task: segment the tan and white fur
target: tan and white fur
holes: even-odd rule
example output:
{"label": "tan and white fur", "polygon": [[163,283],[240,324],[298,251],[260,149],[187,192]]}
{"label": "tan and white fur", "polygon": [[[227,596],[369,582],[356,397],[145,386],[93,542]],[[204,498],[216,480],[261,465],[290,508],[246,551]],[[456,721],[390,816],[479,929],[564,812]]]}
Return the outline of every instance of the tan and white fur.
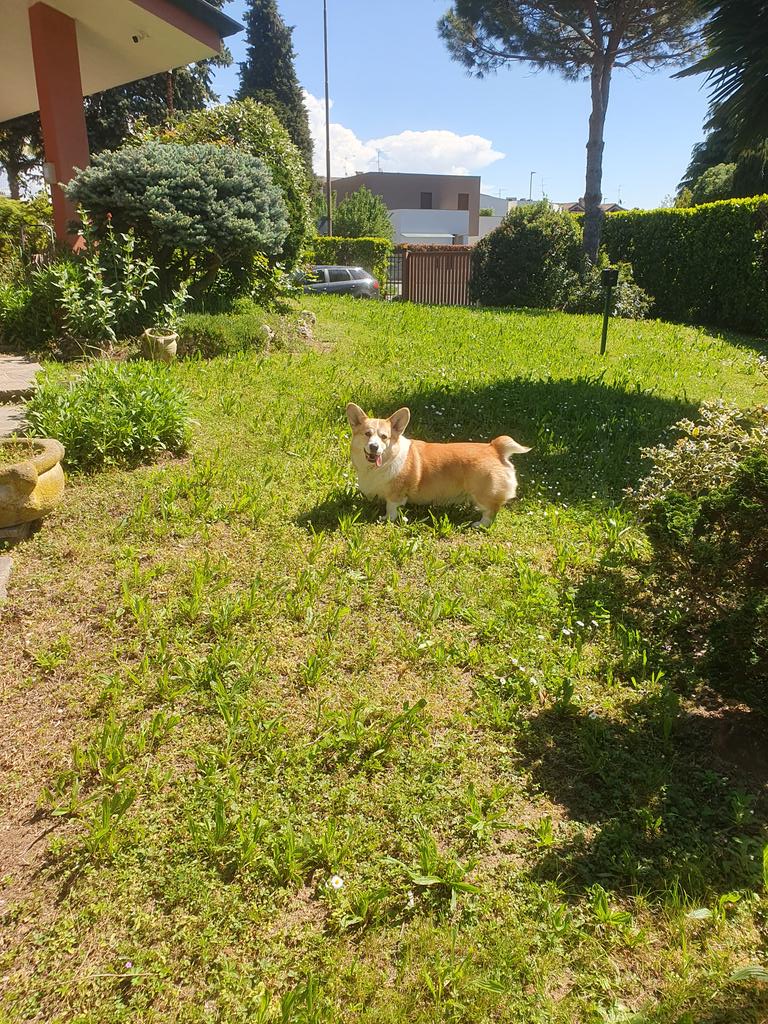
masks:
{"label": "tan and white fur", "polygon": [[369,418],[357,404],[348,403],[346,411],[352,431],[351,456],[361,490],[367,497],[385,499],[388,519],[395,522],[400,507],[408,502],[416,504],[451,504],[470,499],[482,515],[474,526],[489,528],[502,506],[516,496],[517,480],[510,456],[531,451],[508,436],[500,436],[487,443],[431,443],[405,437],[404,432],[410,420],[410,410],[404,406],[387,418]]}

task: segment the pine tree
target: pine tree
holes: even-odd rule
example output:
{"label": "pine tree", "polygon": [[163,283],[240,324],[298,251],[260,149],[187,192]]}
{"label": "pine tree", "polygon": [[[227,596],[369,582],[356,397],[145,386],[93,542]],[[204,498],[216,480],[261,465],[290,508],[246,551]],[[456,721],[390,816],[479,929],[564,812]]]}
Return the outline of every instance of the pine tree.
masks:
{"label": "pine tree", "polygon": [[141,80],[100,92],[86,98],[85,108],[90,150],[92,155],[108,150],[118,149],[129,139],[138,120],[152,127],[166,123],[174,113],[200,110],[217,101],[218,97],[212,88],[213,67],[232,63],[228,51],[220,57],[206,60],[166,73],[157,74]]}
{"label": "pine tree", "polygon": [[251,98],[272,107],[302,155],[308,174],[312,171],[312,145],[307,112],[294,66],[295,53],[292,41],[292,29],[285,25],[278,12],[275,0],[250,0],[244,16],[247,43],[246,60],[240,64],[240,86],[237,99]]}
{"label": "pine tree", "polygon": [[584,249],[594,264],[597,260],[602,220],[602,171],[605,123],[613,71],[617,68],[663,67],[683,63],[698,41],[698,25],[692,0],[505,0],[456,0],[439,22],[439,30],[452,57],[478,77],[517,61],[560,73],[566,80],[590,79],[591,104],[587,145],[584,230]]}
{"label": "pine tree", "polygon": [[11,198],[19,199],[25,177],[30,171],[39,170],[42,159],[42,138],[39,114],[33,113],[18,117],[0,124],[0,166],[6,173]]}
{"label": "pine tree", "polygon": [[[90,151],[92,155],[107,150],[118,149],[131,137],[138,118],[151,127],[165,123],[176,113],[203,109],[220,99],[212,88],[214,68],[230,66],[232,59],[229,50],[225,48],[218,56],[93,94],[85,99],[85,109]],[[230,0],[207,0],[219,9]]]}

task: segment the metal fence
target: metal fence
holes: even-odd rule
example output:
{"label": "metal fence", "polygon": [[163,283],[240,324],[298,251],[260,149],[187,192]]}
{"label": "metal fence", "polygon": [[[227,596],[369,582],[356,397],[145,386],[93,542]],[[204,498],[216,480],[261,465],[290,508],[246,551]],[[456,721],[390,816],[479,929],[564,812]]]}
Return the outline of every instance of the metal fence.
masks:
{"label": "metal fence", "polygon": [[402,295],[402,283],[403,263],[404,251],[400,248],[396,248],[389,257],[388,262],[386,284],[384,288],[384,297],[389,300],[396,299],[400,299]]}

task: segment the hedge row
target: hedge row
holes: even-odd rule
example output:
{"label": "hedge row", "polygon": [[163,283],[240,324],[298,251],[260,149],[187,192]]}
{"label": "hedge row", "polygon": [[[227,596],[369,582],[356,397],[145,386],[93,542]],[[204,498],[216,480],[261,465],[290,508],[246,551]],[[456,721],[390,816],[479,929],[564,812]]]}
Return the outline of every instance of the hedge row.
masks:
{"label": "hedge row", "polygon": [[334,236],[319,236],[312,240],[307,261],[318,264],[360,266],[372,273],[380,282],[385,283],[388,269],[388,260],[394,249],[393,242],[384,238],[350,238]]}
{"label": "hedge row", "polygon": [[612,261],[625,261],[632,264],[636,282],[655,298],[654,313],[660,318],[709,324],[762,333],[768,332],[768,196],[722,201],[689,208],[637,211],[609,214],[605,219],[602,242]]}

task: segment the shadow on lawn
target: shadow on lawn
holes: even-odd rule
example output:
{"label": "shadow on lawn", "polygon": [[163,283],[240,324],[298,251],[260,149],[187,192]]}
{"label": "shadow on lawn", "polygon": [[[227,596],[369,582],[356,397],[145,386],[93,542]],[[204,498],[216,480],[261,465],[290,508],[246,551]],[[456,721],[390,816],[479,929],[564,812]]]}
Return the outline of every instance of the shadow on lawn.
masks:
{"label": "shadow on lawn", "polygon": [[374,523],[383,517],[385,511],[384,502],[376,503],[367,500],[360,494],[345,488],[341,488],[332,492],[321,502],[295,517],[294,522],[305,529],[320,532],[325,532],[337,530],[342,519],[351,518],[360,523]]}
{"label": "shadow on lawn", "polygon": [[564,502],[596,499],[618,501],[624,488],[636,482],[642,474],[641,448],[659,443],[667,429],[679,419],[694,415],[697,407],[691,403],[607,384],[598,376],[560,380],[533,380],[524,376],[456,390],[428,387],[408,393],[398,392],[364,393],[355,398],[374,414],[387,415],[406,404],[412,412],[408,435],[430,441],[474,440],[487,441],[500,434],[511,434],[518,442],[533,447],[531,454],[515,458],[523,497],[531,484],[546,486]]}
{"label": "shadow on lawn", "polygon": [[768,814],[765,785],[768,780],[768,765],[756,763],[751,775],[716,747],[710,730],[694,715],[679,715],[676,699],[666,691],[635,704],[625,721],[616,721],[579,709],[544,711],[532,719],[521,741],[522,752],[529,764],[534,785],[567,809],[570,819],[585,826],[582,833],[548,849],[535,870],[537,876],[567,878],[582,887],[598,883],[608,888],[636,887],[647,893],[669,892],[676,879],[687,896],[703,900],[732,889],[762,890],[762,853]]}
{"label": "shadow on lawn", "polygon": [[[346,489],[340,489],[330,494],[324,501],[295,517],[294,522],[302,528],[316,532],[331,532],[339,529],[341,521],[346,518],[351,519],[358,523],[369,523],[384,522],[386,515],[386,506],[384,500],[376,499],[367,499],[359,493],[353,493]],[[452,506],[436,507],[410,505],[404,509],[409,524],[421,523],[431,527],[435,520],[441,520],[445,517],[455,527],[469,527],[477,518],[477,512],[468,504]]]}

